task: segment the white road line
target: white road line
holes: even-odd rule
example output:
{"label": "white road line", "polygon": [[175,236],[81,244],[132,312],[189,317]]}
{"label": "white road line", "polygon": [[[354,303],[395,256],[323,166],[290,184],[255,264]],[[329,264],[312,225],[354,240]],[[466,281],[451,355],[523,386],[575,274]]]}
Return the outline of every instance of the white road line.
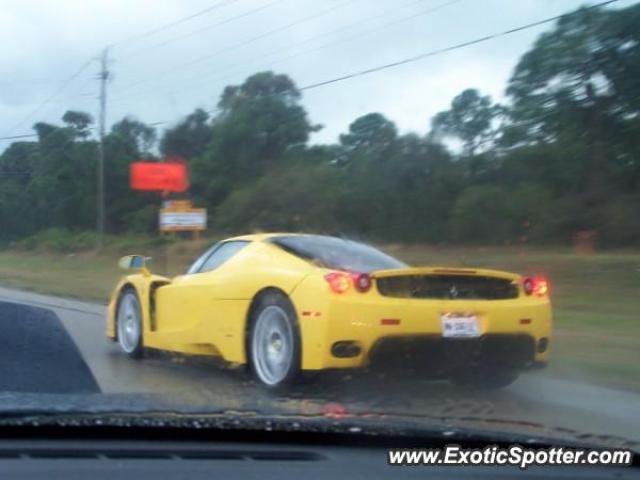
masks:
{"label": "white road line", "polygon": [[106,305],[104,305],[60,297],[49,296],[31,292],[0,287],[0,301],[25,304],[40,307],[73,311],[90,315],[99,316],[103,317],[106,312]]}

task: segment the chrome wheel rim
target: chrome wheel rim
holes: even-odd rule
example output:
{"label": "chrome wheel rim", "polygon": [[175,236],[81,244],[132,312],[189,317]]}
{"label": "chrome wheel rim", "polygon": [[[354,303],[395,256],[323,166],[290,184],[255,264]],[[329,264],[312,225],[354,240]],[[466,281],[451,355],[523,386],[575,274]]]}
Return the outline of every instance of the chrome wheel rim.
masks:
{"label": "chrome wheel rim", "polygon": [[141,333],[140,310],[138,301],[136,295],[132,293],[128,293],[123,296],[119,307],[118,316],[118,340],[121,347],[126,353],[131,353],[135,350],[139,343]]}
{"label": "chrome wheel rim", "polygon": [[252,357],[255,370],[257,375],[262,382],[268,385],[276,385],[284,380],[290,369],[293,357],[293,333],[286,312],[278,306],[273,305],[267,307],[262,311],[257,319],[252,340]]}

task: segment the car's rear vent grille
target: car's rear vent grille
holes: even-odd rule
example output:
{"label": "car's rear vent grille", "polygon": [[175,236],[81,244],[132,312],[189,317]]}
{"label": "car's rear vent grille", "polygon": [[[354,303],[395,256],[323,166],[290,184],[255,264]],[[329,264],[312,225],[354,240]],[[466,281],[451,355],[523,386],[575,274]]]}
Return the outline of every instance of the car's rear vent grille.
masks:
{"label": "car's rear vent grille", "polygon": [[404,275],[378,278],[376,284],[381,295],[390,297],[405,298],[468,300],[496,300],[516,298],[519,292],[517,283],[509,279],[485,276],[445,274],[433,274],[431,275]]}
{"label": "car's rear vent grille", "polygon": [[31,459],[35,460],[46,459],[90,459],[113,460],[147,460],[151,459],[182,460],[197,460],[204,461],[208,460],[263,461],[301,461],[305,462],[326,460],[324,456],[314,452],[306,451],[285,451],[272,450],[256,451],[234,450],[161,450],[149,449],[113,450],[109,449],[101,450],[55,449],[2,449],[0,453],[0,460],[15,459]]}

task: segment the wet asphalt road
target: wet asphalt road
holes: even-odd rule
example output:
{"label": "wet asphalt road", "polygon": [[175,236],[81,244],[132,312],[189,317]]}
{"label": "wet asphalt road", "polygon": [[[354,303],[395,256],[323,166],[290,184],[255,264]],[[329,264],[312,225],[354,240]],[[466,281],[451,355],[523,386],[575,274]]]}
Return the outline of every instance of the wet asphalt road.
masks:
{"label": "wet asphalt road", "polygon": [[106,306],[0,288],[0,301],[33,306],[52,312],[65,329],[88,366],[103,394],[147,394],[192,405],[197,409],[271,411],[310,414],[345,411],[364,414],[381,413],[424,416],[436,419],[483,419],[542,424],[549,427],[603,436],[610,435],[640,442],[640,394],[622,391],[556,378],[544,371],[526,373],[513,385],[505,390],[490,392],[468,391],[448,384],[421,379],[419,374],[367,372],[329,372],[295,387],[286,393],[267,392],[252,382],[241,369],[232,370],[214,359],[184,357],[158,353],[147,354],[142,360],[132,360],[120,352],[117,345],[107,340],[104,335]]}

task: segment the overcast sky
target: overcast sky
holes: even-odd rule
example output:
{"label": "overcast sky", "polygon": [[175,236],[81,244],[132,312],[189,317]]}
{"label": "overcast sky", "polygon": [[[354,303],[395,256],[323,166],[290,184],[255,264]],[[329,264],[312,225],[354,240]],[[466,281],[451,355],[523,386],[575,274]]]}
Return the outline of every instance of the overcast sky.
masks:
{"label": "overcast sky", "polygon": [[[109,125],[129,114],[147,123],[164,122],[173,123],[196,108],[213,109],[224,86],[241,83],[251,73],[269,69],[290,75],[299,87],[477,38],[592,4],[598,0],[64,0],[0,0],[0,136],[32,133],[31,126],[37,121],[58,122],[64,111],[74,108],[96,114],[99,62],[93,61],[53,99],[37,112],[33,112],[64,85],[66,80],[109,44],[111,79],[108,88],[108,121]],[[313,122],[325,125],[313,141],[332,142],[356,117],[374,111],[381,112],[397,123],[401,131],[427,132],[432,115],[447,108],[453,96],[472,86],[500,101],[508,79],[518,59],[547,25],[395,68],[305,92],[302,100]],[[160,28],[204,10],[208,11],[178,24]],[[631,5],[634,0],[620,0],[615,8]],[[0,150],[7,146],[7,141],[0,141]]]}

